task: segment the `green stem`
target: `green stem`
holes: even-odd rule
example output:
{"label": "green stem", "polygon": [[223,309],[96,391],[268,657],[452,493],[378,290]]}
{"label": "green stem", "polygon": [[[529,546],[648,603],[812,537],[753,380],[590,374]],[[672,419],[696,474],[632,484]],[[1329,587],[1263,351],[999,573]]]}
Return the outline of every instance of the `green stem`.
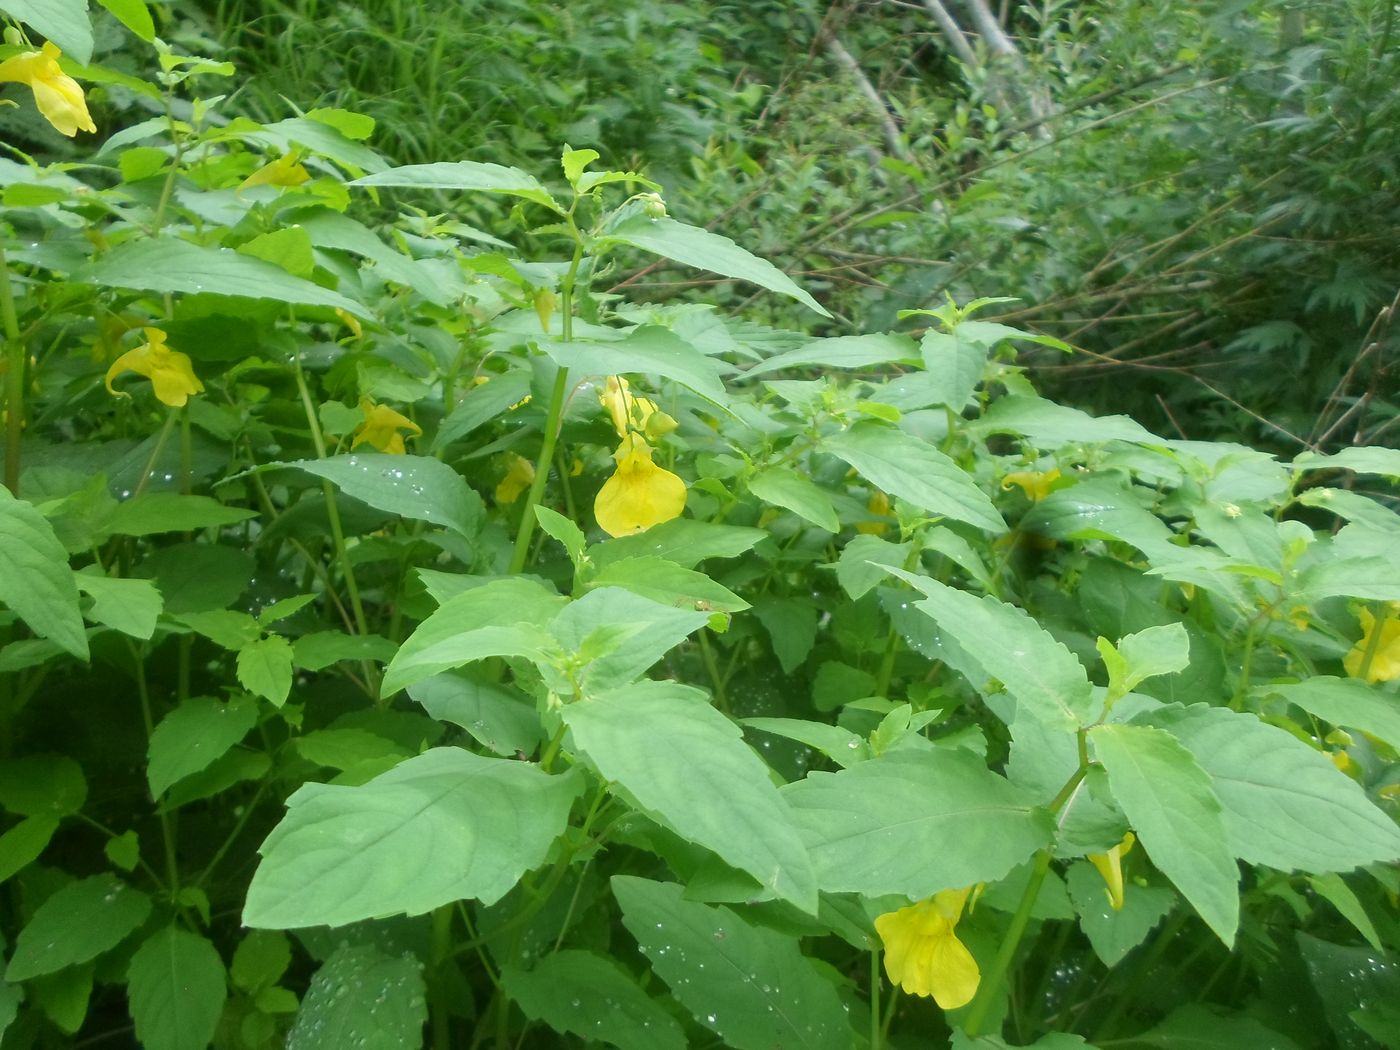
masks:
{"label": "green stem", "polygon": [[254,814],[267,786],[268,782],[263,780],[259,785],[252,799],[244,807],[234,826],[193,884],[196,887],[203,887],[212,873],[244,830]]}
{"label": "green stem", "polygon": [[20,446],[24,417],[24,345],[20,335],[9,270],[2,239],[0,241],[0,324],[3,324],[4,358],[6,365],[5,406],[6,413],[5,460],[5,485],[18,498],[21,457]]}
{"label": "green stem", "polygon": [[967,1036],[972,1039],[979,1035],[993,1004],[999,995],[1003,983],[1020,944],[1051,862],[1051,853],[1048,848],[1038,851],[1033,869],[1017,910],[990,968],[984,976],[963,1027]]}
{"label": "green stem", "polygon": [[708,628],[702,628],[698,634],[702,658],[710,678],[715,695],[715,702],[718,709],[725,713],[729,713],[729,705],[723,677],[720,673],[715,655],[708,636],[709,632]]}
{"label": "green stem", "polygon": [[549,772],[553,762],[560,749],[567,727],[562,723],[547,745],[540,759],[540,768],[545,772]]}
{"label": "green stem", "polygon": [[[169,815],[157,802],[157,814],[162,834],[168,891],[173,901],[178,898],[180,887],[179,872],[176,857],[174,834]],[[154,733],[154,719],[145,669],[145,653],[133,643],[128,644],[135,666],[137,688],[144,728],[149,742]]]}
{"label": "green stem", "polygon": [[[336,501],[334,486],[328,481],[323,481],[323,490],[332,538],[350,599],[357,632],[362,635],[367,635],[369,630],[352,564],[350,560]],[[301,364],[299,353],[293,353],[293,360],[295,378],[318,458],[327,459],[326,446],[315,408]]]}
{"label": "green stem", "polygon": [[141,495],[154,471],[174,426],[179,410],[172,408],[169,412],[150,455],[132,492],[132,498]]}
{"label": "green stem", "polygon": [[454,905],[448,904],[436,908],[432,914],[433,972],[431,1011],[432,1050],[451,1050],[451,1045],[448,1004],[450,1000],[448,985],[443,969],[453,964],[450,958],[451,944],[451,930]]}
{"label": "green stem", "polygon": [[509,573],[516,574],[522,572],[528,559],[530,543],[536,521],[534,508],[541,503],[547,481],[557,439],[563,407],[568,387],[568,370],[561,366],[557,372],[552,392],[543,434],[540,453],[535,464],[535,473],[522,514],[515,541]]}
{"label": "green stem", "polygon": [[870,952],[870,1050],[880,1050],[882,1044],[880,1019],[880,993],[882,982],[880,970],[880,951],[878,946],[873,946]]}
{"label": "green stem", "polygon": [[[1018,906],[990,969],[984,976],[964,1024],[964,1030],[969,1037],[977,1037],[998,994],[1023,937],[1038,895],[1048,872],[1053,857],[1049,847],[1037,852],[1031,874]],[[1048,806],[1052,815],[1058,813],[1073,796],[1086,776],[1090,766],[1087,743],[1087,731],[1081,728],[1077,733],[1078,766]]]}
{"label": "green stem", "polygon": [[888,698],[900,639],[898,631],[892,624],[889,630],[885,647],[878,673],[874,696]]}
{"label": "green stem", "polygon": [[[568,389],[568,369],[560,365],[557,372],[549,403],[540,452],[535,464],[535,476],[531,485],[518,529],[509,570],[511,575],[522,572],[528,559],[530,542],[536,522],[534,509],[542,499],[560,428],[563,409]],[[575,242],[575,251],[569,268],[562,280],[560,297],[562,341],[568,343],[573,339],[573,314],[574,284],[583,256],[583,239],[574,222],[572,208],[567,217]]]}

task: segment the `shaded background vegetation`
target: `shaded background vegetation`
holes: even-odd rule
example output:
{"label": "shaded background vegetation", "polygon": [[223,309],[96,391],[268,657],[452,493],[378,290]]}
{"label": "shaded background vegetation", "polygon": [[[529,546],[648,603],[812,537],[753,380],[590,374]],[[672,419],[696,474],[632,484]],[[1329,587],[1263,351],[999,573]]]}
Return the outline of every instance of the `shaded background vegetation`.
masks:
{"label": "shaded background vegetation", "polygon": [[[1034,361],[1059,396],[1102,410],[1128,410],[1166,431],[1298,447],[1276,427],[1309,441],[1383,443],[1396,410],[1384,387],[1388,339],[1367,329],[1400,285],[1395,139],[1400,126],[1394,4],[1379,2],[1078,3],[1002,4],[998,13],[1018,53],[995,58],[965,9],[948,5],[977,61],[969,65],[925,5],[888,0],[838,3],[350,3],[225,0],[200,9],[252,78],[233,102],[258,117],[285,114],[285,98],[365,109],[381,121],[375,144],[399,162],[471,158],[547,170],[559,140],[598,146],[610,164],[647,170],[666,185],[673,212],[739,238],[820,289],[841,318],[860,330],[892,326],[896,310],[981,294],[1019,297],[1005,315],[1061,337],[1089,353]],[[658,299],[686,294],[688,277],[655,271],[618,277]],[[834,54],[830,40],[852,58],[874,96]]]}
{"label": "shaded background vegetation", "polygon": [[[1016,296],[1000,317],[1060,337],[1085,352],[1069,358],[1043,350],[1026,359],[1050,394],[1098,411],[1129,411],[1165,434],[1236,439],[1290,452],[1305,444],[1393,443],[1397,410],[1386,371],[1397,336],[1376,320],[1400,287],[1400,211],[1394,143],[1400,130],[1395,5],[1381,0],[1323,0],[1305,5],[1249,0],[1196,4],[1004,2],[991,10],[1004,36],[976,22],[978,3],[899,0],[547,4],[522,0],[351,3],[334,0],[201,0],[166,8],[165,36],[232,56],[242,77],[220,112],[279,120],[296,105],[347,106],[379,120],[373,144],[396,163],[475,158],[550,173],[561,142],[599,147],[608,165],[644,170],[665,185],[672,214],[735,237],[813,287],[839,318],[831,332],[892,328],[896,311],[981,295]],[[611,277],[633,294],[666,301],[697,289],[697,277],[656,266]],[[807,323],[778,302],[757,302],[755,316],[777,326]],[[464,217],[485,229],[497,220],[490,211]],[[133,104],[112,88],[109,105]]]}

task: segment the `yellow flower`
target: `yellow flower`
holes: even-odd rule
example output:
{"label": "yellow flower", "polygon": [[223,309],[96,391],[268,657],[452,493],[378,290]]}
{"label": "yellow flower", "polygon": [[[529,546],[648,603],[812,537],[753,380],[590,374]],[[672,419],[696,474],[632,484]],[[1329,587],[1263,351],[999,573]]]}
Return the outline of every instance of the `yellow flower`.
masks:
{"label": "yellow flower", "polygon": [[310,174],[299,161],[299,151],[294,149],[257,170],[240,183],[239,190],[261,185],[267,185],[283,187],[296,187],[310,180]]}
{"label": "yellow flower", "polygon": [[142,329],[147,341],[117,358],[107,372],[104,380],[107,390],[115,396],[130,396],[113,388],[112,381],[117,375],[129,370],[151,379],[156,397],[164,404],[174,407],[183,407],[187,402],[189,395],[204,392],[204,386],[194,373],[190,357],[166,346],[167,333],[157,328],[147,327]]}
{"label": "yellow flower", "polygon": [[33,91],[37,107],[42,115],[63,135],[73,138],[78,130],[93,132],[97,130],[88,112],[82,88],[73,78],[62,72],[58,62],[61,52],[53,43],[47,41],[40,51],[24,52],[0,63],[0,82],[15,82],[27,84]]}
{"label": "yellow flower", "polygon": [[[891,509],[891,504],[887,494],[877,489],[872,491],[867,502],[867,510],[872,516],[882,517],[888,515]],[[878,536],[884,534],[887,530],[887,525],[882,521],[869,521],[856,524],[856,528],[859,533]]]}
{"label": "yellow flower", "polygon": [[1135,841],[1135,837],[1132,832],[1127,832],[1120,843],[1111,848],[1107,853],[1089,854],[1087,858],[1095,867],[1104,879],[1109,900],[1112,908],[1117,911],[1122,909],[1124,902],[1124,885],[1121,864],[1121,859],[1131,848]]}
{"label": "yellow flower", "polygon": [[884,945],[884,966],[889,979],[911,995],[932,996],[943,1010],[956,1009],[969,1003],[975,997],[980,981],[980,972],[976,961],[954,932],[972,888],[942,891],[927,899],[875,919],[874,925]]}
{"label": "yellow flower", "polygon": [[1054,484],[1061,476],[1057,467],[1047,471],[1022,471],[1010,473],[1003,478],[1001,485],[1002,491],[1008,491],[1013,487],[1020,487],[1027,498],[1034,502],[1042,500],[1050,493]]}
{"label": "yellow flower", "polygon": [[1362,666],[1369,652],[1371,660],[1365,670],[1365,679],[1369,684],[1400,679],[1400,618],[1393,607],[1387,610],[1378,624],[1374,614],[1368,609],[1363,609],[1360,614],[1362,637],[1356,645],[1343,659],[1344,668],[1351,677],[1361,677]]}
{"label": "yellow flower", "polygon": [[423,432],[419,426],[399,413],[385,406],[378,405],[367,399],[361,399],[360,408],[364,416],[364,422],[355,429],[352,436],[352,450],[365,442],[382,452],[397,454],[406,454],[404,438],[398,431],[405,430],[416,436]]}
{"label": "yellow flower", "polygon": [[517,454],[510,453],[506,475],[495,489],[495,498],[498,504],[508,504],[513,502],[531,486],[536,474],[534,466],[530,461]]}
{"label": "yellow flower", "polygon": [[618,468],[599,491],[594,504],[595,515],[600,527],[613,537],[632,534],[676,518],[683,512],[686,499],[685,483],[680,477],[654,464],[650,446],[636,434],[626,434],[614,455]]}
{"label": "yellow flower", "polygon": [[608,376],[604,390],[599,392],[600,402],[608,412],[618,436],[624,438],[632,431],[645,431],[652,415],[658,408],[652,400],[631,395],[629,382],[621,376]]}

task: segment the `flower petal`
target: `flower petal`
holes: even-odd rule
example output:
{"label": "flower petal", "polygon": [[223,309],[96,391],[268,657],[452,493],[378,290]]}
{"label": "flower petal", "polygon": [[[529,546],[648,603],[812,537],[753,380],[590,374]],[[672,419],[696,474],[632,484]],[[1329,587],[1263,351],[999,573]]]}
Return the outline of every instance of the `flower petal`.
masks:
{"label": "flower petal", "polygon": [[599,526],[612,537],[629,535],[676,518],[683,512],[686,499],[686,483],[678,476],[652,463],[652,450],[637,434],[628,434],[615,454],[618,465],[616,471],[601,488],[595,500],[594,510]]}

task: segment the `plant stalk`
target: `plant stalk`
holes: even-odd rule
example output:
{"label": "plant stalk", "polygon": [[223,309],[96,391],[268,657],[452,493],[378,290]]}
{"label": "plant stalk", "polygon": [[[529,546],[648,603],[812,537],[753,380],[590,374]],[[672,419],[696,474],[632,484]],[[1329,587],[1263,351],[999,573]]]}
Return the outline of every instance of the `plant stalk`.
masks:
{"label": "plant stalk", "polygon": [[5,484],[13,496],[19,497],[19,479],[21,463],[20,445],[24,420],[24,345],[20,335],[9,270],[2,239],[0,239],[0,322],[3,326],[4,358],[6,366],[5,399],[6,426],[5,431]]}

